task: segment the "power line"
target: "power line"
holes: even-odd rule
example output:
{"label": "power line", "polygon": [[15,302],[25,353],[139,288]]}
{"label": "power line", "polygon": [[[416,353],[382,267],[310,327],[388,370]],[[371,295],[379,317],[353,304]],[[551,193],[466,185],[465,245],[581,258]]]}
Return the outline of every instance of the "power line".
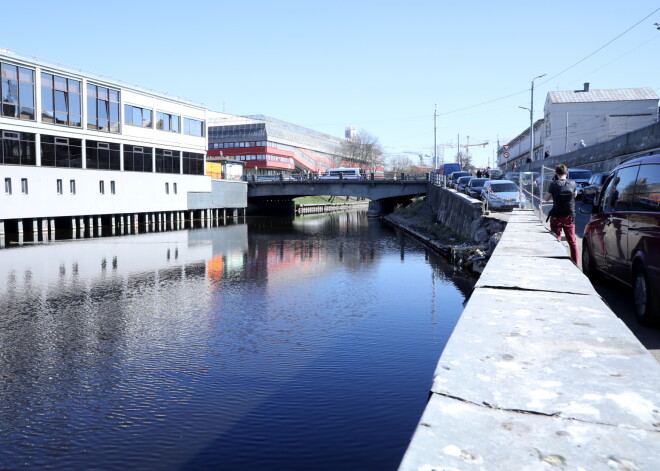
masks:
{"label": "power line", "polygon": [[[594,51],[567,68],[543,81],[538,85],[540,86],[558,77],[579,64],[583,62],[618,39],[660,10],[660,7],[650,13],[633,25]],[[440,115],[446,115],[456,113],[498,101],[528,92],[528,89],[521,91],[473,105],[457,109],[443,113],[438,114]]]}
{"label": "power line", "polygon": [[660,7],[650,13],[646,16],[630,27],[615,37],[602,46],[586,56],[567,68],[555,75],[550,77],[541,83],[540,86],[550,81],[563,74],[574,67],[583,62],[615,41],[637,26],[645,20],[660,10]]}

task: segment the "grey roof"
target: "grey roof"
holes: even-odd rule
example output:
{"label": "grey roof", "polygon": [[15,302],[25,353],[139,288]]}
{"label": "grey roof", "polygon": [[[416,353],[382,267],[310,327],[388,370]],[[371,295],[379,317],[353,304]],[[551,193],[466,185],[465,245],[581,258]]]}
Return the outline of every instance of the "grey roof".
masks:
{"label": "grey roof", "polygon": [[320,132],[298,125],[271,117],[259,114],[257,115],[246,115],[245,117],[256,120],[265,122],[270,133],[277,130],[278,127],[304,135],[314,136],[320,138],[324,138],[335,141],[341,142],[341,138]]}
{"label": "grey roof", "polygon": [[658,95],[649,87],[643,88],[609,89],[600,90],[580,91],[557,91],[548,93],[550,103],[571,103],[594,102],[629,101],[648,100],[659,100]]}

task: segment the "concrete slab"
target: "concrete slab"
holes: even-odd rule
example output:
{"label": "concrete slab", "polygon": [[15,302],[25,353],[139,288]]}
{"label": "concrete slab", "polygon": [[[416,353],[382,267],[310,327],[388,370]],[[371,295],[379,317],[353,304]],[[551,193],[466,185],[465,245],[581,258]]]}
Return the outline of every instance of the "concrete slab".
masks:
{"label": "concrete slab", "polygon": [[[497,246],[502,245],[500,252],[496,255],[523,257],[538,257],[569,258],[567,248],[559,243],[555,244],[549,244],[545,245],[540,249],[528,243],[514,241],[510,242],[507,241],[503,243],[500,242]],[[507,251],[505,254],[505,247]]]}
{"label": "concrete slab", "polygon": [[621,427],[632,427],[660,434],[660,369],[656,361],[617,317],[613,315],[598,296],[506,290],[481,288],[474,292],[442,355],[435,372],[432,391],[472,403],[501,409],[523,411]]}
{"label": "concrete slab", "polygon": [[514,211],[501,240],[483,272],[461,317],[442,354],[434,374],[431,397],[400,467],[401,470],[577,470],[660,470],[660,365],[601,300],[587,279],[570,260],[565,247],[549,234],[539,231],[539,224],[532,212]]}
{"label": "concrete slab", "polygon": [[569,470],[611,471],[616,470],[657,470],[660,462],[660,433],[624,428],[493,409],[465,403],[437,395],[433,395],[415,432],[413,440],[404,457],[399,469],[403,471],[416,470]]}
{"label": "concrete slab", "polygon": [[496,252],[497,256],[491,257],[479,279],[475,287],[498,287],[512,289],[542,290],[555,292],[585,294],[595,294],[595,290],[589,281],[575,265],[567,258],[562,259],[554,258],[516,256],[516,251],[509,256],[505,250],[501,251],[499,243]]}

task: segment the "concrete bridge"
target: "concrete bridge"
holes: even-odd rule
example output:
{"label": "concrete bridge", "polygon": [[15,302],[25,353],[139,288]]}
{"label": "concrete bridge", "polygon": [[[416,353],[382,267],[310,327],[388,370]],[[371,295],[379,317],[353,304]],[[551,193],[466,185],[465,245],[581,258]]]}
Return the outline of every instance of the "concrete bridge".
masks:
{"label": "concrete bridge", "polygon": [[418,195],[423,195],[427,193],[430,182],[422,177],[408,177],[407,179],[375,180],[325,180],[315,179],[305,180],[249,181],[248,186],[248,212],[253,214],[266,211],[270,214],[281,212],[294,212],[293,199],[297,197],[326,195],[331,196],[349,196],[369,199],[369,215],[377,216],[384,213],[391,212],[395,205],[405,202]]}

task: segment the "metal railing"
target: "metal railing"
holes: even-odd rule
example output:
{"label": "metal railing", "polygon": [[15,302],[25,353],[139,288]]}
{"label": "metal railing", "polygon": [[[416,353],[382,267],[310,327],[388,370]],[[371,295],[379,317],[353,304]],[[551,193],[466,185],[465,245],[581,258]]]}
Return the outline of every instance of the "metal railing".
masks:
{"label": "metal railing", "polygon": [[333,183],[340,181],[354,183],[386,182],[403,181],[410,181],[423,182],[430,181],[432,174],[415,174],[396,172],[386,172],[382,174],[371,174],[363,176],[359,178],[349,177],[345,177],[341,174],[330,177],[322,175],[313,174],[273,175],[244,175],[242,180],[252,183],[294,182]]}

